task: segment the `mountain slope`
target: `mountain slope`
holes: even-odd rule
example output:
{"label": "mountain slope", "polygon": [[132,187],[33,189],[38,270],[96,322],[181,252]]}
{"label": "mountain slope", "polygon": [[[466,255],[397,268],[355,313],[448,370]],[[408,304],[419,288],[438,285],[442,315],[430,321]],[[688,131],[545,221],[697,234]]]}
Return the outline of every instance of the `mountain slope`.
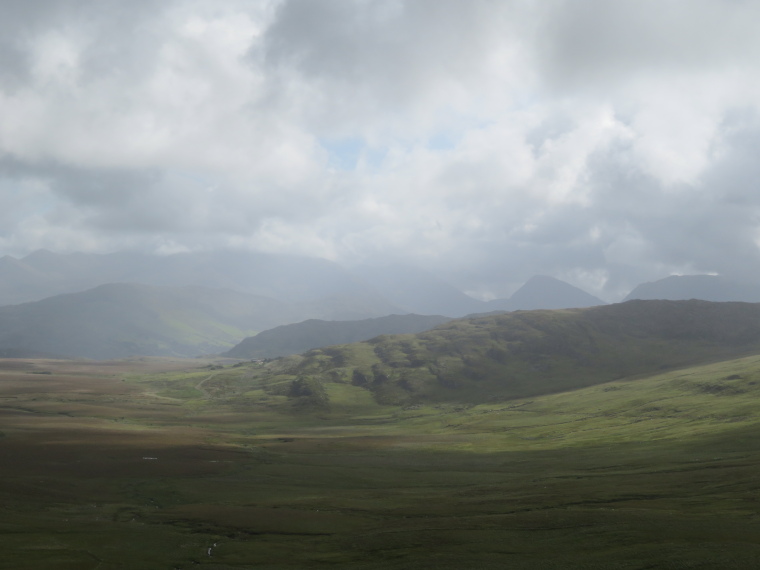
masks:
{"label": "mountain slope", "polygon": [[631,301],[626,303],[582,309],[518,312],[455,320],[420,334],[379,337],[366,342],[314,350],[301,357],[291,357],[280,373],[290,377],[327,382],[346,382],[369,389],[379,401],[385,403],[412,403],[422,401],[482,401],[514,398],[574,389],[624,377],[760,351],[760,305],[740,303],[713,303],[701,301]]}
{"label": "mountain slope", "polygon": [[465,315],[489,310],[483,302],[469,296],[446,282],[419,268],[402,265],[393,265],[375,266],[365,265],[353,268],[355,274],[368,282],[383,296],[396,305],[411,313],[429,315],[445,315],[451,317],[460,317]]}
{"label": "mountain slope", "polygon": [[503,310],[507,311],[545,309],[579,308],[604,305],[604,301],[578,288],[560,280],[547,276],[538,275],[531,278],[508,299],[501,299],[493,300],[487,303],[488,310]]}
{"label": "mountain slope", "polygon": [[414,315],[390,315],[383,317],[352,321],[328,321],[312,319],[299,323],[285,325],[261,332],[255,336],[247,338],[223,355],[234,358],[268,358],[300,353],[315,348],[362,341],[380,335],[422,332],[452,319],[447,317]]}
{"label": "mountain slope", "polygon": [[683,276],[671,276],[657,281],[639,284],[624,300],[641,299],[656,299],[679,300],[697,299],[720,302],[727,301],[760,302],[760,285],[756,284],[735,282],[720,276],[706,275],[687,275]]}
{"label": "mountain slope", "polygon": [[[122,282],[174,287],[195,286],[230,290],[273,298],[286,303],[302,304],[301,320],[308,318],[341,319],[374,317],[405,311],[390,302],[364,281],[334,262],[308,257],[245,252],[183,253],[161,256],[129,252],[106,254],[58,254],[45,250],[39,250],[19,260],[10,257],[0,258],[0,306],[40,300],[51,296],[82,291],[104,284]],[[280,323],[294,321],[284,318]]]}
{"label": "mountain slope", "polygon": [[49,276],[30,265],[7,255],[0,259],[0,305],[19,303],[42,298],[48,296],[49,286]]}
{"label": "mountain slope", "polygon": [[225,350],[252,332],[278,324],[285,315],[296,316],[298,311],[291,305],[269,298],[230,291],[194,287],[174,288],[129,284],[108,284],[83,292],[55,296],[37,302],[0,307],[0,350],[11,354],[28,352],[53,354],[61,356],[102,359],[141,355],[155,356],[162,355],[191,356]]}

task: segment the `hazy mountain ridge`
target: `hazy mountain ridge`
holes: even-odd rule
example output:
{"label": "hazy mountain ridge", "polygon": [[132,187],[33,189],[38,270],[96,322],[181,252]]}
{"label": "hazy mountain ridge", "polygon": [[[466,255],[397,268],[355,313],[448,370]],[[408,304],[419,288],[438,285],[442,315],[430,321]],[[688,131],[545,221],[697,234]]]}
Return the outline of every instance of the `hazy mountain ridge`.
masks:
{"label": "hazy mountain ridge", "polygon": [[[238,252],[181,254],[157,256],[126,252],[103,255],[78,253],[62,255],[41,249],[19,260],[7,256],[0,260],[0,300],[17,300],[57,292],[37,301],[0,307],[0,350],[102,359],[136,355],[194,355],[224,351],[253,333],[307,320],[353,321],[407,312],[411,308],[431,310],[437,307],[447,317],[465,312],[493,310],[494,305],[478,301],[424,271],[398,266],[371,269],[364,266],[359,276],[329,261],[308,258]],[[547,277],[532,279],[517,293],[531,299],[533,305],[552,307],[587,301],[588,295],[567,284]],[[290,345],[289,351],[301,352],[313,347],[362,340],[380,334],[425,330],[433,324],[419,328],[379,329],[353,336],[335,336],[322,331],[318,340],[278,341],[280,346]],[[124,285],[139,276],[141,285]],[[354,325],[343,324],[346,329],[358,330]],[[172,295],[161,288],[174,287]],[[574,299],[566,295],[568,290],[576,294]],[[246,352],[244,358],[260,356]]]}
{"label": "hazy mountain ridge", "polygon": [[333,320],[362,319],[406,312],[460,317],[468,314],[502,310],[587,306],[603,302],[566,283],[547,277],[536,277],[530,280],[509,300],[497,300],[488,303],[472,298],[443,280],[418,268],[400,265],[343,267],[327,260],[300,256],[266,254],[249,252],[181,253],[162,256],[128,252],[105,254],[58,254],[43,249],[19,259],[6,256],[0,260],[0,306],[36,301],[59,294],[79,292],[110,283],[138,283],[157,286],[198,286],[231,290],[274,298],[284,302],[302,304],[309,314],[303,318],[321,318]]}
{"label": "hazy mountain ridge", "polygon": [[413,403],[419,401],[482,401],[514,398],[574,389],[624,377],[760,351],[760,305],[740,303],[715,303],[703,301],[631,301],[626,303],[581,309],[518,312],[455,320],[420,334],[383,336],[365,342],[314,350],[286,362],[281,373],[297,379],[321,382],[345,382],[364,387],[383,403]]}
{"label": "hazy mountain ridge", "polygon": [[753,302],[760,302],[760,284],[754,283],[734,281],[721,276],[713,275],[687,275],[679,276],[673,275],[657,281],[640,284],[630,292],[624,300],[641,299],[655,299],[680,300],[697,299],[720,302],[727,301]]}
{"label": "hazy mountain ridge", "polygon": [[227,352],[223,356],[245,359],[252,358],[268,358],[300,353],[313,349],[327,346],[357,342],[370,339],[379,335],[413,333],[422,332],[451,320],[449,317],[406,314],[408,315],[394,315],[354,321],[328,321],[312,319],[298,323],[280,326],[247,338]]}
{"label": "hazy mountain ridge", "polygon": [[401,265],[393,265],[375,266],[363,265],[350,268],[354,273],[364,279],[385,298],[409,312],[420,315],[445,315],[449,317],[461,317],[471,313],[488,311],[486,303],[467,295],[447,282],[419,268]]}
{"label": "hazy mountain ridge", "polygon": [[531,278],[509,298],[492,300],[487,303],[489,310],[501,310],[506,311],[546,309],[582,308],[607,304],[604,301],[574,286],[555,278],[542,275],[538,275]]}
{"label": "hazy mountain ridge", "polygon": [[267,297],[226,290],[201,287],[160,287],[138,284],[105,284],[84,292],[57,295],[36,302],[0,307],[0,351],[53,354],[58,356],[104,359],[137,355],[154,356],[194,356],[204,353],[215,353],[229,349],[245,337],[257,331],[300,320],[314,314],[316,307],[288,303]]}
{"label": "hazy mountain ridge", "polygon": [[[125,252],[109,254],[61,254],[40,250],[18,260],[6,256],[0,266],[0,306],[35,301],[58,294],[78,292],[109,283],[139,283],[156,286],[196,286],[230,290],[273,298],[289,303],[336,305],[336,300],[345,299],[347,306],[353,306],[352,313],[364,318],[404,311],[391,303],[366,283],[335,263],[317,258],[244,252],[182,253],[162,256]],[[345,314],[342,308],[335,314],[323,314],[324,319]]]}

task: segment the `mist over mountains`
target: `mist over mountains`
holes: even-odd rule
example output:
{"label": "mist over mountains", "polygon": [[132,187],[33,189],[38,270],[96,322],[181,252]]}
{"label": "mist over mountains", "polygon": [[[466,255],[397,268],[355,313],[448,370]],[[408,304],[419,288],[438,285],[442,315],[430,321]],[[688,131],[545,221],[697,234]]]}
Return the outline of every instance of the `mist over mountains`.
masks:
{"label": "mist over mountains", "polygon": [[[193,356],[225,352],[244,359],[277,356],[329,345],[364,340],[376,335],[420,332],[453,317],[505,311],[576,308],[604,305],[604,301],[569,284],[549,276],[533,276],[509,298],[485,302],[468,296],[438,277],[417,268],[399,265],[345,267],[327,260],[305,257],[245,252],[187,253],[159,256],[127,252],[108,254],[58,254],[42,249],[19,260],[7,255],[0,260],[0,354],[48,354],[68,357],[113,358],[137,355]],[[733,282],[718,276],[674,276],[636,287],[626,299],[700,299],[714,301],[760,301],[760,288],[753,284]],[[438,315],[433,323],[421,315]]]}
{"label": "mist over mountains", "polygon": [[[438,278],[418,269],[401,266],[345,268],[330,261],[305,257],[242,252],[186,253],[158,256],[137,253],[91,254],[59,254],[42,249],[19,260],[9,256],[0,259],[0,350],[7,354],[37,354],[104,359],[140,355],[192,356],[227,351],[245,338],[276,327],[311,320],[344,322],[345,334],[329,333],[311,326],[311,334],[284,343],[305,349],[332,343],[362,340],[378,334],[418,332],[452,317],[494,310],[494,305],[470,297]],[[585,293],[559,281],[544,277],[533,304],[549,306],[575,306]],[[355,321],[408,313],[445,315],[430,323],[418,316],[350,324]]]}
{"label": "mist over mountains", "polygon": [[355,273],[363,278],[376,290],[393,303],[412,313],[427,315],[445,315],[451,317],[459,317],[489,310],[488,305],[467,295],[443,280],[421,269],[402,265],[392,265],[376,266],[362,265],[351,268]]}
{"label": "mist over mountains", "polygon": [[721,302],[731,301],[760,302],[760,284],[734,281],[717,275],[686,275],[684,276],[671,276],[657,281],[640,284],[629,293],[624,300],[643,299],[685,300],[694,299]]}
{"label": "mist over mountains", "polygon": [[[486,311],[540,308],[562,308],[603,304],[601,300],[559,280],[548,277],[534,277],[509,300],[480,301],[465,294],[438,277],[417,268],[400,265],[344,267],[331,261],[302,256],[280,255],[245,252],[183,253],[161,256],[127,252],[108,254],[57,254],[43,249],[20,259],[7,256],[0,259],[0,306],[40,300],[55,295],[82,291],[107,283],[137,283],[156,286],[195,286],[224,289],[273,298],[286,303],[312,304],[312,314],[304,317],[337,320],[363,319],[397,313],[436,314],[454,317]],[[284,319],[280,324],[295,321]]]}
{"label": "mist over mountains", "polygon": [[82,292],[57,295],[40,301],[0,307],[0,350],[18,356],[42,353],[51,356],[75,358],[109,359],[133,356],[195,356],[205,353],[215,353],[227,349],[242,337],[259,329],[273,326],[293,308],[270,298],[231,291],[197,287],[158,287],[135,284],[107,284]]}
{"label": "mist over mountains", "polygon": [[513,311],[518,310],[581,308],[607,304],[604,301],[578,288],[552,277],[539,275],[531,278],[509,298],[492,300],[487,303],[491,310]]}
{"label": "mist over mountains", "polygon": [[288,302],[313,302],[321,299],[342,298],[355,303],[359,301],[377,305],[378,314],[393,308],[379,294],[338,264],[326,260],[307,257],[246,252],[184,253],[163,256],[126,252],[107,254],[57,254],[44,249],[18,260],[7,255],[0,260],[0,305],[34,301],[57,294],[81,291],[106,283],[129,282],[161,286],[198,286],[236,290],[240,292],[271,297]]}

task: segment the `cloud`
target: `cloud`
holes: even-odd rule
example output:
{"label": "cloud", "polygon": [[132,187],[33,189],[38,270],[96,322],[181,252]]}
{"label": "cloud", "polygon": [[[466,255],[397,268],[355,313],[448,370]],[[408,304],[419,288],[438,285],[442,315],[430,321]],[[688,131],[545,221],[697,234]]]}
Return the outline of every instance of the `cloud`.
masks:
{"label": "cloud", "polygon": [[[477,111],[472,106],[472,90],[507,81],[518,74],[519,62],[510,62],[509,48],[513,43],[514,23],[508,16],[519,11],[519,2],[505,2],[500,5],[480,0],[465,4],[455,1],[375,2],[328,0],[317,2],[291,0],[280,4],[275,20],[267,32],[262,53],[256,52],[277,79],[278,95],[286,94],[312,128],[325,132],[363,134],[368,137],[420,136],[416,129],[435,129]],[[505,63],[515,63],[515,69],[510,69]],[[488,91],[482,90],[484,100]]]}
{"label": "cloud", "polygon": [[760,42],[753,28],[760,11],[754,2],[553,0],[543,1],[322,0],[142,1],[48,0],[44,2],[6,2],[0,29],[0,249],[19,255],[35,249],[110,251],[125,248],[166,251],[233,247],[317,255],[348,262],[372,259],[417,264],[447,277],[462,288],[491,296],[506,294],[534,273],[553,274],[614,300],[640,281],[678,272],[715,272],[758,280],[757,150],[760,139]]}

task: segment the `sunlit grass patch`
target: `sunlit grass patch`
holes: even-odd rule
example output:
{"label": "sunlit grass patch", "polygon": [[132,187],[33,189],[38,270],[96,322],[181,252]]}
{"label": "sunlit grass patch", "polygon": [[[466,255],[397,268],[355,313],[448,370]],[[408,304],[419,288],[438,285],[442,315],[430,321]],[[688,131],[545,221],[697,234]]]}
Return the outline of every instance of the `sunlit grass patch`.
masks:
{"label": "sunlit grass patch", "polygon": [[334,414],[353,416],[364,416],[374,414],[387,414],[388,410],[386,406],[382,406],[376,401],[371,392],[360,387],[348,384],[330,383],[325,386],[329,400],[330,411]]}

